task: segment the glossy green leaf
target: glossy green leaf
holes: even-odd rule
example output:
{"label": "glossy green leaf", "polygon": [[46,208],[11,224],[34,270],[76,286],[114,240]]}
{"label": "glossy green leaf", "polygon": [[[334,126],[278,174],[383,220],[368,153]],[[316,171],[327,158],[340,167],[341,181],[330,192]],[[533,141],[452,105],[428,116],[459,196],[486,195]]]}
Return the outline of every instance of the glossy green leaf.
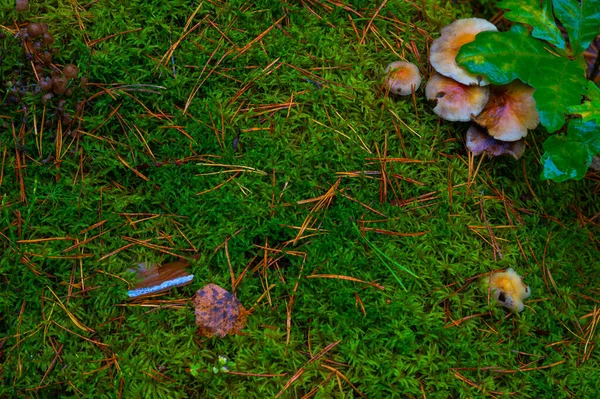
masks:
{"label": "glossy green leaf", "polygon": [[540,121],[547,129],[551,133],[559,129],[563,126],[568,107],[581,103],[581,99],[585,92],[586,80],[583,69],[578,61],[555,57],[549,59],[548,62],[542,62],[536,66],[535,72],[531,73],[526,83],[537,89],[533,94],[540,117]]}
{"label": "glossy green leaf", "polygon": [[505,12],[504,17],[509,20],[522,23],[529,25],[533,28],[532,35],[533,37],[545,40],[552,44],[560,49],[565,49],[565,42],[560,31],[556,26],[552,12],[552,0],[503,0],[497,6],[504,9],[509,9],[510,11]]}
{"label": "glossy green leaf", "polygon": [[550,136],[544,143],[545,154],[541,157],[541,162],[544,168],[541,177],[544,179],[549,179],[560,182],[570,179],[579,180],[584,177],[590,163],[593,158],[581,143],[570,142],[558,136]]}
{"label": "glossy green leaf", "polygon": [[549,59],[551,55],[545,50],[544,43],[531,37],[526,28],[520,25],[514,25],[509,32],[484,31],[478,34],[475,40],[462,46],[456,58],[457,63],[472,73],[483,74],[494,84],[500,85],[509,83],[518,78],[524,81],[528,80],[533,65],[537,65]]}
{"label": "glossy green leaf", "polygon": [[541,161],[544,167],[542,174],[542,178],[549,179],[559,182],[571,179],[578,180],[584,177],[591,162],[594,154],[600,152],[600,127],[593,122],[585,122],[578,119],[570,121],[567,131],[567,135],[555,135],[548,138],[543,145],[545,153],[542,157]]}
{"label": "glossy green leaf", "polygon": [[560,57],[550,52],[548,46],[541,41],[532,37],[530,33],[522,26],[516,25],[507,32],[483,32],[477,35],[475,40],[462,46],[456,59],[459,65],[464,67],[470,72],[485,75],[493,84],[505,84],[517,78],[535,88],[534,97],[542,125],[550,132],[556,131],[564,124],[567,107],[580,104],[587,84],[583,67],[579,59],[571,60],[565,57]]}
{"label": "glossy green leaf", "polygon": [[587,147],[589,152],[593,155],[600,154],[600,126],[594,122],[590,121],[586,122],[576,118],[569,123],[567,131],[567,137],[568,141],[579,142],[583,144]]}
{"label": "glossy green leaf", "polygon": [[591,81],[589,81],[586,96],[588,100],[583,103],[584,104],[568,107],[569,113],[581,115],[583,121],[590,121],[594,120],[600,126],[600,89]]}
{"label": "glossy green leaf", "polygon": [[575,54],[579,54],[585,50],[591,42],[600,32],[600,0],[553,0],[554,10],[557,17],[562,23],[568,33],[571,47]]}

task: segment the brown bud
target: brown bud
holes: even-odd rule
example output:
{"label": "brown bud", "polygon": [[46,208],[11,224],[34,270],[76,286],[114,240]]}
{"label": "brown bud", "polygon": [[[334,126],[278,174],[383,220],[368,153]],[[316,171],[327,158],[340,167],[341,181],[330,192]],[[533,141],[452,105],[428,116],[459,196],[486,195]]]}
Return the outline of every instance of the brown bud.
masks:
{"label": "brown bud", "polygon": [[25,11],[28,9],[28,0],[16,0],[16,11],[20,12]]}
{"label": "brown bud", "polygon": [[64,76],[68,79],[72,79],[77,78],[78,72],[79,72],[77,66],[76,66],[72,64],[69,64],[64,67],[63,72]]}
{"label": "brown bud", "polygon": [[52,81],[52,86],[54,93],[59,94],[64,94],[66,91],[68,82],[66,78],[62,77],[58,77],[60,78],[53,78]]}
{"label": "brown bud", "polygon": [[[44,104],[50,100],[53,96],[53,94],[51,93],[47,93],[42,96],[42,101]],[[49,122],[49,120],[48,120],[45,122]]]}
{"label": "brown bud", "polygon": [[29,23],[27,26],[27,32],[31,38],[36,38],[40,36],[44,33],[42,25],[39,23]]}
{"label": "brown bud", "polygon": [[42,79],[41,79],[39,83],[40,88],[45,91],[50,91],[52,88],[52,81],[47,77]]}
{"label": "brown bud", "polygon": [[54,38],[52,34],[48,32],[44,32],[43,35],[43,41],[44,45],[50,45],[54,43]]}
{"label": "brown bud", "polygon": [[39,56],[42,62],[47,65],[51,64],[53,60],[53,56],[52,56],[51,52],[45,51]]}

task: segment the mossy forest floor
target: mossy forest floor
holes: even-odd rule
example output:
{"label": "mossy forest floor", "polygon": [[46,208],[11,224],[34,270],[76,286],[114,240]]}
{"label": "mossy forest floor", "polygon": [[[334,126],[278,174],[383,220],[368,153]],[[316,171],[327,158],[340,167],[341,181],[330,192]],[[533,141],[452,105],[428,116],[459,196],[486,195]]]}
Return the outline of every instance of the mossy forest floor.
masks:
{"label": "mossy forest floor", "polygon": [[[545,131],[531,132],[524,159],[469,157],[463,142],[467,124],[442,122],[433,113],[420,88],[415,97],[393,98],[382,89],[383,71],[388,62],[404,58],[417,64],[426,79],[431,75],[427,50],[441,28],[458,17],[495,15],[493,3],[390,0],[381,2],[301,1],[30,1],[28,12],[17,13],[11,0],[0,1],[2,101],[0,112],[0,305],[0,397],[78,398],[472,398],[597,398],[600,391],[600,360],[597,345],[600,295],[599,216],[600,175],[589,173],[583,181],[559,183],[540,181],[540,153]],[[76,64],[85,80],[71,81],[72,94],[42,102],[32,65],[15,33],[29,21],[46,22],[55,39],[54,65]],[[253,312],[241,334],[219,338],[198,337],[190,299],[199,288],[211,282],[230,290],[234,279],[239,300]],[[195,282],[155,298],[129,302],[126,294],[135,278],[130,269],[141,262],[163,263],[200,254],[191,264]],[[510,267],[520,273],[533,292],[522,314],[511,314],[491,303],[480,281],[492,271]],[[229,359],[229,372],[212,372],[221,355]]]}

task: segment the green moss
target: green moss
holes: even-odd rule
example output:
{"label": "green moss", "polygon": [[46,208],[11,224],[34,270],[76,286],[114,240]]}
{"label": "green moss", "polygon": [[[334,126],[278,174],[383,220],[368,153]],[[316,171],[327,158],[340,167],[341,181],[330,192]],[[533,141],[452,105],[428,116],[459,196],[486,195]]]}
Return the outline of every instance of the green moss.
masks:
{"label": "green moss", "polygon": [[[468,6],[420,2],[389,1],[377,16],[373,2],[354,2],[353,11],[329,3],[211,2],[204,2],[191,24],[198,24],[161,68],[157,63],[181,35],[194,7],[185,2],[98,1],[85,5],[59,1],[31,2],[29,11],[17,14],[6,0],[0,10],[3,27],[36,19],[47,22],[60,52],[55,64],[75,63],[91,84],[73,83],[74,94],[66,100],[65,109],[75,115],[76,102],[88,98],[78,131],[63,131],[60,171],[48,156],[57,152],[56,97],[47,103],[45,118],[50,121],[39,137],[44,105],[33,90],[26,97],[27,111],[3,94],[0,141],[2,209],[0,213],[0,308],[0,397],[21,397],[274,397],[301,367],[305,371],[280,397],[301,397],[316,389],[315,397],[360,397],[344,378],[331,375],[333,366],[367,397],[428,397],[432,398],[506,396],[515,391],[519,397],[594,397],[599,379],[595,335],[589,335],[598,287],[597,223],[588,219],[600,212],[594,179],[556,184],[539,181],[539,158],[534,137],[522,163],[507,158],[483,159],[477,178],[470,184],[462,138],[467,125],[439,122],[419,91],[415,101],[387,98],[380,89],[384,67],[400,54],[427,72],[427,38],[455,17],[471,15]],[[168,247],[171,252],[192,255],[191,242],[203,255],[191,265],[195,282],[165,295],[162,299],[188,298],[209,281],[230,289],[229,268],[222,244],[225,240],[236,277],[249,267],[236,292],[242,304],[255,308],[240,336],[207,339],[196,337],[192,305],[156,308],[127,306],[125,280],[133,281],[132,267],[141,262],[170,262],[173,257],[139,244],[100,260],[128,243],[127,237]],[[509,266],[524,276],[533,293],[523,314],[511,315],[489,303],[476,277]],[[30,64],[24,59],[18,39],[4,30],[2,79],[36,84]],[[405,292],[374,251],[354,231],[354,224],[384,231],[426,234],[400,237],[366,230],[365,237],[386,256],[417,274],[418,280],[398,269]],[[422,163],[387,162],[387,198],[380,202],[380,175],[348,172],[381,171],[378,152],[392,158],[409,158]],[[323,195],[340,178],[332,204],[311,214],[314,203],[297,203]],[[211,372],[220,354],[229,358],[241,375]],[[342,279],[308,278],[312,273],[346,276],[383,285],[385,290]],[[312,236],[290,245],[307,216],[314,217]],[[502,258],[475,231],[489,240],[485,222],[492,226]],[[270,252],[271,268],[260,268],[265,244],[284,252]],[[54,291],[72,315],[92,332],[77,327],[49,290]],[[248,166],[232,180],[232,168],[209,164]],[[321,350],[339,340],[319,361],[308,361]],[[294,298],[288,339],[286,308]],[[365,34],[365,43],[359,43],[367,24],[378,30]],[[294,105],[273,111],[265,106],[287,103]],[[260,41],[252,41],[285,15]],[[16,153],[27,166],[17,170]],[[101,234],[73,250],[68,247]],[[490,15],[487,1],[478,10]],[[23,201],[17,173],[23,176]],[[257,301],[271,283],[269,296]],[[23,241],[62,237],[68,240]],[[185,116],[182,111],[195,89]],[[413,134],[395,115],[419,135]]]}

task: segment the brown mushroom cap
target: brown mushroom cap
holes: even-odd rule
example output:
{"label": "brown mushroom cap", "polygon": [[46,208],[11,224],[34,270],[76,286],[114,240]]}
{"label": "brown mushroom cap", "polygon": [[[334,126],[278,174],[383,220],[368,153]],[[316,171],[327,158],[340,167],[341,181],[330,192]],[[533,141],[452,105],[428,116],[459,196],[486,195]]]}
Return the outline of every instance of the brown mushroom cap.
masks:
{"label": "brown mushroom cap", "polygon": [[474,121],[481,126],[486,127],[490,135],[496,139],[504,141],[516,141],[526,136],[528,129],[535,129],[539,123],[539,116],[536,107],[536,103],[532,96],[535,89],[523,83],[518,79],[506,85],[492,87],[489,100],[482,112],[478,115],[474,117]]}
{"label": "brown mushroom cap", "polygon": [[433,42],[430,51],[430,63],[437,72],[443,75],[451,78],[465,85],[477,85],[484,86],[490,83],[486,78],[480,75],[475,75],[468,72],[457,64],[455,59],[461,46],[474,40],[476,35],[483,31],[497,31],[497,27],[486,20],[478,18],[468,18],[466,19],[459,19],[448,25],[441,30],[441,36]]}
{"label": "brown mushroom cap", "polygon": [[489,97],[489,87],[471,86],[464,85],[451,79],[437,73],[432,76],[426,86],[425,92],[427,100],[436,100],[437,104],[433,110],[439,117],[449,121],[467,121],[471,120],[472,115],[477,115],[484,109]]}
{"label": "brown mushroom cap", "polygon": [[523,155],[525,148],[523,139],[516,141],[505,142],[495,139],[488,134],[485,129],[473,123],[466,133],[466,146],[474,155],[478,155],[484,152],[490,155],[495,156],[506,154],[512,155],[515,159],[519,159]]}
{"label": "brown mushroom cap", "polygon": [[385,69],[386,77],[386,86],[391,93],[399,95],[410,95],[411,93],[419,88],[422,80],[418,67],[413,63],[401,61],[396,61],[389,64]]}
{"label": "brown mushroom cap", "polygon": [[28,8],[28,0],[16,0],[16,11],[19,12],[26,11]]}
{"label": "brown mushroom cap", "polygon": [[78,66],[76,66],[72,64],[68,64],[63,68],[63,72],[64,76],[68,79],[73,79],[77,77],[79,71],[77,67]]}
{"label": "brown mushroom cap", "polygon": [[44,33],[43,29],[42,24],[38,23],[29,23],[27,26],[27,32],[30,38],[36,38],[40,36]]}

